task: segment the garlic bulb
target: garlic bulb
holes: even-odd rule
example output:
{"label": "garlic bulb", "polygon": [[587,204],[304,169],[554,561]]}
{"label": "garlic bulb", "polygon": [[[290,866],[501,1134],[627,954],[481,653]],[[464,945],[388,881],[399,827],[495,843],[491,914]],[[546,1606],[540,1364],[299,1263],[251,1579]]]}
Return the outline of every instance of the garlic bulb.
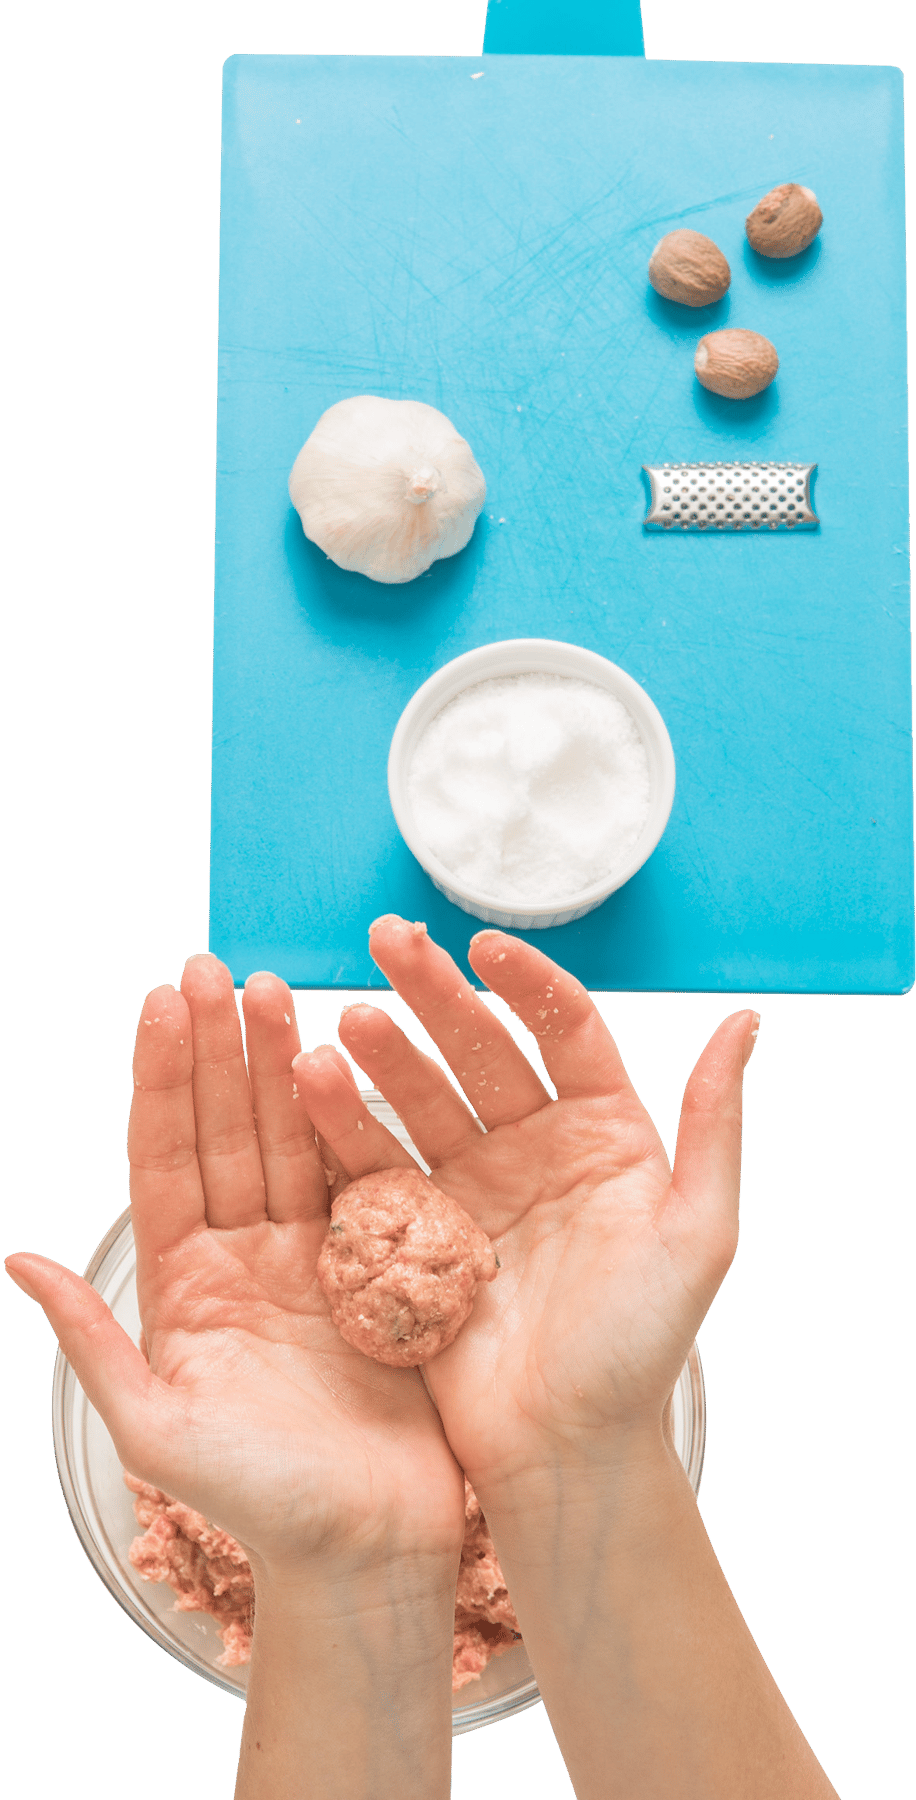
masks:
{"label": "garlic bulb", "polygon": [[403,583],[424,572],[435,560],[455,554],[468,543],[486,495],[486,484],[469,446],[443,414],[425,403],[362,396],[337,402],[324,413],[296,459],[289,481],[289,495],[301,518],[305,534],[341,567],[386,583]]}

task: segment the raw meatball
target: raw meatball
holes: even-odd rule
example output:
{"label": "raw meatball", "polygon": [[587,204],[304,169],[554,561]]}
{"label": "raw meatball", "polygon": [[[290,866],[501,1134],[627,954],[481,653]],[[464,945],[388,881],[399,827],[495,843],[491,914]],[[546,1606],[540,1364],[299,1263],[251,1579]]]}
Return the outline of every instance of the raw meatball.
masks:
{"label": "raw meatball", "polygon": [[318,1260],[317,1275],[341,1335],[370,1358],[394,1366],[416,1366],[428,1360],[454,1340],[471,1311],[478,1283],[493,1280],[499,1264],[489,1239],[468,1215],[420,1172],[401,1168],[372,1173],[353,1182],[333,1203],[329,1230]]}

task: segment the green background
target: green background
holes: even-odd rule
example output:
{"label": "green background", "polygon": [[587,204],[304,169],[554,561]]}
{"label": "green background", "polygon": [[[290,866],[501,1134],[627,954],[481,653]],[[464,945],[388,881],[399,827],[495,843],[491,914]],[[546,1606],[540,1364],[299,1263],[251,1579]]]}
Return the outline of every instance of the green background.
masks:
{"label": "green background", "polygon": [[[51,1],[20,10],[5,32],[5,330],[7,557],[5,652],[5,1165],[4,1249],[40,1249],[79,1269],[126,1200],[124,1145],[133,1028],[146,987],[179,975],[185,955],[206,946],[220,64],[236,49],[478,54],[483,0],[355,0],[323,22],[312,0],[163,0],[156,6]],[[779,1682],[844,1799],[898,1793],[913,1769],[902,1676],[912,1631],[903,1591],[911,1532],[906,1474],[912,1183],[905,1115],[916,1006],[908,999],[762,999],[763,1031],[750,1073],[741,1251],[701,1337],[710,1410],[702,1510],[736,1594]],[[16,1795],[182,1795],[223,1800],[232,1792],[242,1708],[148,1643],[102,1589],[70,1531],[49,1446],[53,1342],[39,1312],[8,1285],[4,1290],[7,1543],[4,1774]],[[764,8],[643,0],[648,54],[656,57],[905,64],[912,52],[911,4],[778,0]],[[603,1001],[636,1081],[670,1142],[689,1063],[730,1003],[708,997],[631,995]],[[454,1792],[462,1800],[571,1793],[541,1708],[457,1743]],[[333,1035],[340,994],[301,1001],[304,1043]]]}

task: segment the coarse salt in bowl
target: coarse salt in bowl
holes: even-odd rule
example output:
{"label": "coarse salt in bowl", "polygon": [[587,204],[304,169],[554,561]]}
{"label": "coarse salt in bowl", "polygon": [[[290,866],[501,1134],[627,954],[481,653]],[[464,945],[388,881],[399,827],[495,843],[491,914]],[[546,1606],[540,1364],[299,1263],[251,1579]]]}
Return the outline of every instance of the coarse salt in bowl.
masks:
{"label": "coarse salt in bowl", "polygon": [[672,807],[675,783],[674,754],[664,720],[644,689],[620,667],[586,648],[549,639],[516,639],[479,647],[442,666],[416,691],[401,716],[392,739],[388,763],[389,796],[402,838],[435,884],[453,903],[489,924],[520,929],[546,928],[569,923],[598,906],[643,866],[661,838]]}

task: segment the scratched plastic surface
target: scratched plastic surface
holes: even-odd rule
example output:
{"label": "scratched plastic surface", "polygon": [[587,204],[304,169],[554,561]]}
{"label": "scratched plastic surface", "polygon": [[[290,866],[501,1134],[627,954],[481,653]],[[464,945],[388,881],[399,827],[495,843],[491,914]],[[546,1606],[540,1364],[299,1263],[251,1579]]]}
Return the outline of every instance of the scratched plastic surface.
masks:
{"label": "scratched plastic surface", "polygon": [[[532,634],[577,641],[623,665],[659,705],[674,743],[679,782],[670,825],[648,865],[594,914],[535,939],[593,988],[900,992],[912,979],[912,828],[910,790],[901,81],[895,70],[646,63],[640,59],[498,56],[473,59],[234,58],[226,67],[224,107],[211,943],[239,980],[267,965],[300,986],[382,986],[365,948],[368,922],[389,909],[420,919],[460,957],[474,924],[436,892],[398,837],[386,793],[389,736],[409,695],[439,664],[485,641]],[[446,412],[470,441],[489,482],[488,504],[467,550],[400,589],[341,572],[304,539],[285,487],[296,452],[327,405],[358,392],[425,399]],[[801,535],[647,533],[644,462],[737,460],[816,461],[817,530]],[[686,313],[648,289],[645,264],[659,235],[683,222],[714,236],[733,266],[732,290],[717,307]],[[732,404],[700,389],[691,372],[696,337],[722,324],[753,326],[778,345],[778,381],[754,401]],[[742,221],[760,194],[789,176],[815,188],[826,218],[820,240],[792,263],[765,263],[745,245]]]}

